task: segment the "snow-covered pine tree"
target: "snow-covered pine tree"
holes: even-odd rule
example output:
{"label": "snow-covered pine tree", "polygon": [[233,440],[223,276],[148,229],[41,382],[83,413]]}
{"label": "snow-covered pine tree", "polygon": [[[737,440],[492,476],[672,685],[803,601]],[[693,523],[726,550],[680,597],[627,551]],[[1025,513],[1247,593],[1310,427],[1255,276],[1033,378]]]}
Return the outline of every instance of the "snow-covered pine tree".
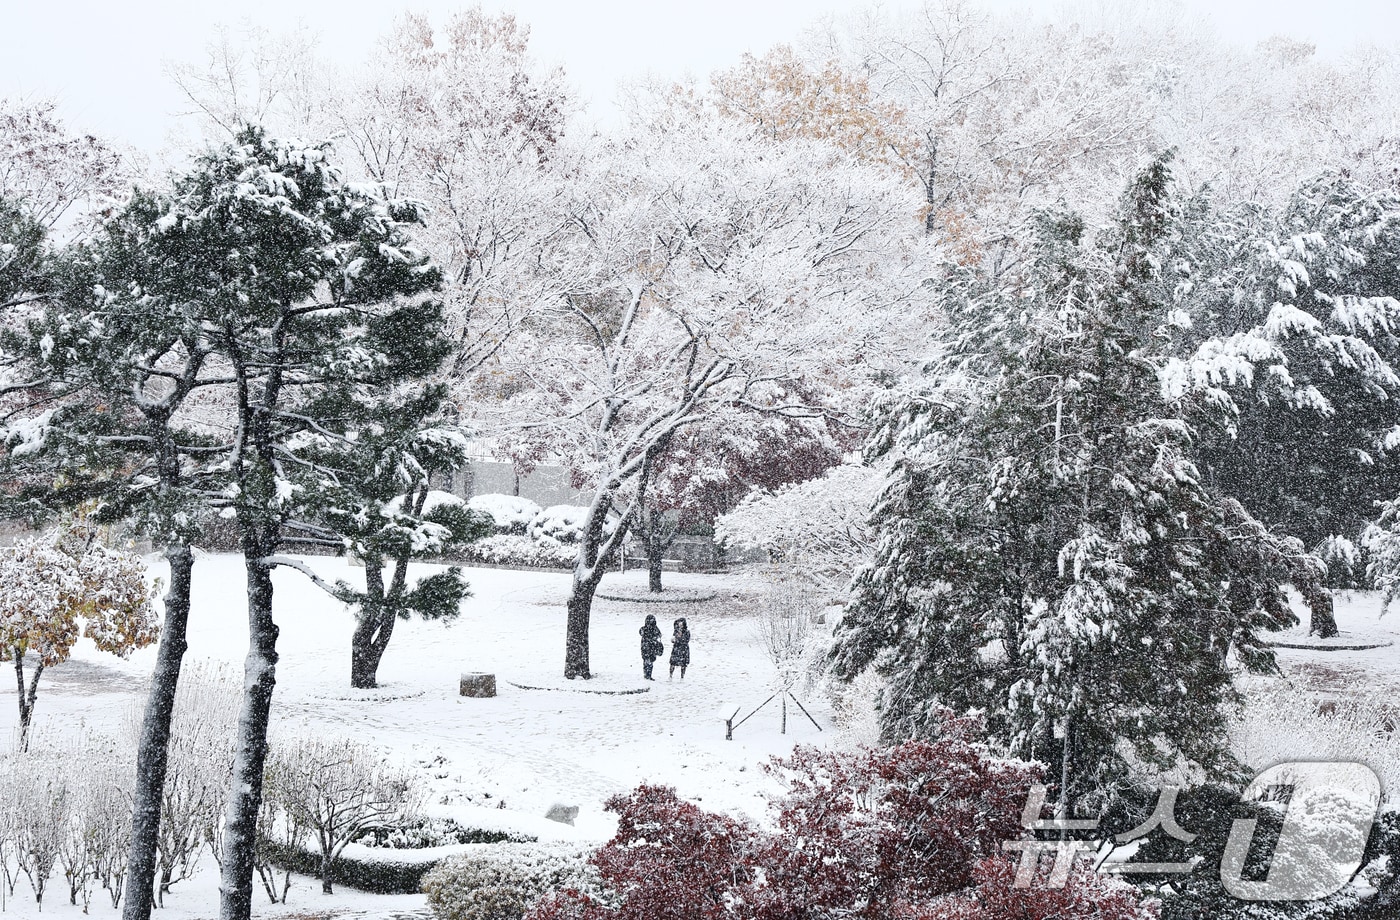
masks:
{"label": "snow-covered pine tree", "polygon": [[1067,797],[1110,782],[1125,771],[1124,744],[1147,763],[1191,760],[1211,770],[1225,764],[1221,703],[1231,698],[1234,661],[1258,670],[1273,662],[1258,632],[1294,621],[1279,583],[1312,583],[1320,568],[1296,540],[1274,537],[1237,503],[1204,487],[1194,462],[1196,428],[1218,422],[1228,407],[1189,391],[1167,397],[1162,376],[1176,339],[1179,223],[1166,155],[1153,162],[1128,189],[1118,222],[1087,246],[1079,218],[1042,214],[1034,262],[1017,292],[989,290],[972,277],[956,289],[951,340],[933,366],[928,387],[893,411],[873,450],[898,457],[895,476],[876,509],[877,561],[856,576],[853,603],[838,633],[834,667],[848,679],[873,666],[889,682],[882,715],[890,738],[918,736],[934,724],[940,707],[984,711],[992,737],[1010,753],[1056,763]]}
{"label": "snow-covered pine tree", "polygon": [[339,450],[376,430],[377,412],[421,372],[411,353],[420,338],[432,349],[437,311],[417,296],[437,286],[438,273],[408,241],[403,226],[417,219],[415,207],[386,199],[377,188],[347,184],[330,164],[327,146],[274,141],[252,126],[230,143],[206,153],[177,185],[156,225],[191,241],[179,258],[209,279],[217,293],[207,332],[226,375],[232,445],[222,458],[230,480],[220,503],[236,522],[247,570],[250,641],[222,857],[221,917],[246,920],[251,910],[254,843],[277,655],[271,572],[282,561],[275,553],[288,540],[341,545],[338,536],[309,521],[345,471],[317,461],[330,444]]}
{"label": "snow-covered pine tree", "polygon": [[[1308,548],[1328,556],[1330,585],[1351,587],[1366,576],[1356,553],[1363,530],[1375,516],[1377,503],[1400,494],[1400,433],[1394,409],[1400,386],[1400,196],[1333,173],[1305,182],[1278,213],[1254,207],[1197,215],[1196,261],[1200,264],[1188,295],[1196,350],[1189,360],[1191,385],[1204,384],[1212,375],[1226,383],[1239,412],[1234,436],[1212,439],[1203,454],[1203,469],[1210,484],[1234,496],[1273,529],[1300,538]],[[1315,633],[1335,634],[1328,594],[1312,597]],[[1232,364],[1248,373],[1225,370]]]}
{"label": "snow-covered pine tree", "polygon": [[[342,392],[328,392],[318,406],[318,416],[361,419],[354,441],[326,437],[314,457],[316,463],[337,473],[321,491],[315,521],[365,565],[365,585],[362,590],[342,581],[330,585],[296,562],[321,587],[356,611],[357,626],[351,637],[351,687],[377,687],[377,671],[398,620],[415,614],[431,621],[456,618],[461,601],[471,594],[457,567],[409,582],[407,570],[410,560],[442,554],[491,533],[491,517],[468,509],[463,501],[430,489],[432,475],[460,469],[465,462],[465,436],[443,416],[447,387],[439,381],[393,394],[379,405],[366,406]],[[450,341],[430,331],[443,327],[437,305],[427,301],[418,311],[402,309],[382,321],[400,328],[379,331],[384,341],[414,341],[414,346],[392,356],[397,365],[385,378],[424,378],[436,373],[453,351]]]}
{"label": "snow-covered pine tree", "polygon": [[92,500],[98,522],[123,521],[163,550],[169,566],[169,588],[164,598],[161,639],[138,750],[126,918],[143,920],[150,915],[162,792],[173,707],[186,641],[194,560],[192,548],[208,515],[208,499],[223,492],[229,426],[218,425],[217,399],[204,397],[226,385],[226,370],[210,361],[210,333],[220,315],[225,278],[200,256],[208,247],[206,227],[164,223],[175,199],[168,193],[140,190],[89,239],[47,258],[42,287],[29,283],[27,302],[2,335],[13,387],[6,415],[7,471],[21,483],[13,502],[32,515],[46,515]]}

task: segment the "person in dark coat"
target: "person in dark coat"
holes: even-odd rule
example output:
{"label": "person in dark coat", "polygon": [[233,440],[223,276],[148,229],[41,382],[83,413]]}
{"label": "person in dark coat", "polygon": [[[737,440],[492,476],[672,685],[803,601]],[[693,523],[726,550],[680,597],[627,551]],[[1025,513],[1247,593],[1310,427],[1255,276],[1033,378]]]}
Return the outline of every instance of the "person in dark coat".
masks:
{"label": "person in dark coat", "polygon": [[641,652],[643,663],[644,679],[653,680],[653,668],[655,660],[661,656],[664,650],[662,635],[654,615],[648,615],[643,626],[639,631],[641,638]]}
{"label": "person in dark coat", "polygon": [[674,677],[675,669],[679,666],[682,680],[684,678],[686,669],[690,661],[690,633],[685,618],[679,618],[674,621],[673,628],[672,649],[669,661],[670,665],[670,676]]}

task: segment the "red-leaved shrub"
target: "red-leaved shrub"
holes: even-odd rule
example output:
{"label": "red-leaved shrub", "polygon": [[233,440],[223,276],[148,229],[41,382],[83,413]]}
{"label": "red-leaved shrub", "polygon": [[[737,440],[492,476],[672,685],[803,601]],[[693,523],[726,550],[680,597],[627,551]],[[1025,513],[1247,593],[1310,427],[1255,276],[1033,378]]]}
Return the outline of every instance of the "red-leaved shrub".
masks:
{"label": "red-leaved shrub", "polygon": [[1038,764],[992,758],[974,739],[979,726],[974,720],[949,718],[938,740],[852,753],[802,748],[769,766],[787,784],[788,794],[774,802],[776,830],[770,831],[685,803],[671,788],[644,786],[607,804],[619,817],[618,833],[592,859],[616,899],[608,905],[575,892],[561,892],[536,905],[526,920],[825,920],[838,917],[895,920],[1148,920],[1157,914],[1131,887],[1080,869],[1063,889],[1014,889],[1015,862],[1001,854],[1001,843],[1023,836],[1020,819],[1028,788],[1041,778]]}
{"label": "red-leaved shrub", "polygon": [[[1089,920],[1155,920],[1159,913],[1156,904],[1144,904],[1138,890],[1110,877],[1096,874],[1081,865],[1061,888],[1041,884],[1024,888],[1014,888],[1015,863],[1003,858],[982,860],[974,869],[975,888],[894,915],[891,920]],[[1043,883],[1049,874],[1048,865],[1043,865],[1037,879]]]}

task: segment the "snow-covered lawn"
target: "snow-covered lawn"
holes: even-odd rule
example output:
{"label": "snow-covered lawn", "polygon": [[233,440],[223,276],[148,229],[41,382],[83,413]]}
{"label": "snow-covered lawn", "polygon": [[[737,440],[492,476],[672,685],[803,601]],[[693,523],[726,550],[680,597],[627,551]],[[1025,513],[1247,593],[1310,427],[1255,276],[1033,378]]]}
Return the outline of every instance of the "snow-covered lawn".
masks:
{"label": "snow-covered lawn", "polygon": [[[1321,696],[1350,697],[1364,696],[1379,704],[1390,703],[1400,715],[1400,607],[1393,607],[1388,614],[1382,612],[1382,595],[1377,592],[1358,591],[1335,593],[1335,613],[1341,637],[1336,641],[1366,646],[1390,641],[1394,644],[1360,650],[1340,651],[1279,648],[1275,650],[1282,672],[1294,685],[1317,693]],[[1307,636],[1307,610],[1295,600],[1302,623],[1284,641]]]}
{"label": "snow-covered lawn", "polygon": [[[606,798],[643,782],[667,783],[709,808],[762,817],[764,794],[776,789],[760,765],[798,742],[825,744],[836,740],[829,707],[818,694],[804,701],[827,730],[821,733],[791,708],[786,736],[779,734],[779,709],[772,703],[725,741],[723,717],[741,707],[741,717],[769,697],[772,667],[754,638],[752,586],[738,577],[666,574],[668,585],[717,596],[711,602],[656,605],[599,600],[594,606],[591,656],[597,679],[575,684],[562,680],[563,603],[569,580],[565,573],[469,569],[473,595],[452,625],[401,620],[380,670],[382,690],[363,692],[348,688],[350,615],[295,571],[276,573],[280,660],[273,730],[349,735],[374,744],[415,766],[431,789],[434,808],[472,826],[517,830],[545,838],[601,842],[611,835],[614,823],[601,807]],[[1358,653],[1279,649],[1280,665],[1291,682],[1321,694],[1400,699],[1400,612],[1382,618],[1376,594],[1339,596],[1336,613],[1343,632],[1397,639],[1393,646]],[[154,648],[123,661],[98,653],[84,640],[71,661],[44,674],[36,715],[39,731],[62,731],[81,722],[111,732],[141,702]],[[246,645],[243,569],[238,556],[209,555],[197,562],[189,662],[208,660],[239,669]],[[313,879],[296,879],[288,905],[272,907],[257,887],[257,915],[327,918],[426,916],[423,896],[375,896],[344,889],[327,898]],[[637,630],[648,612],[657,615],[669,644],[670,620],[685,615],[692,631],[692,665],[685,680],[667,680],[664,655],[654,683],[641,680]],[[198,876],[177,886],[161,916],[174,920],[213,917],[217,912],[217,873],[207,853]],[[494,699],[461,698],[457,679],[464,670],[496,673],[499,695]],[[310,557],[307,563],[324,578],[359,580],[363,572],[338,559]],[[545,821],[542,815],[556,802],[580,807],[576,828]],[[37,916],[28,886],[22,880],[4,915]],[[43,917],[78,917],[56,884],[46,899]],[[645,572],[607,575],[602,590],[640,591]],[[9,732],[17,721],[12,687],[0,691],[0,731]],[[100,896],[91,908],[94,916],[116,916]]]}
{"label": "snow-covered lawn", "polygon": [[[821,733],[790,707],[787,736],[779,734],[779,710],[773,702],[725,741],[723,717],[742,707],[741,717],[769,697],[773,670],[736,595],[751,589],[736,577],[667,574],[668,583],[719,595],[706,603],[669,605],[597,601],[593,611],[591,660],[598,679],[564,689],[528,690],[517,687],[567,686],[562,677],[566,573],[468,569],[473,595],[454,624],[400,621],[379,673],[382,691],[352,691],[349,687],[350,614],[297,573],[282,569],[275,575],[277,620],[281,629],[274,729],[354,736],[416,765],[430,785],[433,801],[466,824],[514,829],[543,836],[602,842],[614,831],[602,801],[644,782],[669,784],[706,807],[762,816],[763,794],[773,788],[760,764],[798,743],[829,743],[834,736],[829,707],[819,697],[803,701],[826,730]],[[78,724],[111,729],[143,700],[143,684],[155,658],[153,647],[123,662],[82,643],[71,660],[43,676],[35,719],[40,731]],[[197,561],[188,661],[209,660],[240,669],[247,638],[242,557],[210,554]],[[284,907],[272,908],[258,888],[259,915],[386,917],[423,908],[423,896],[320,895],[318,883],[301,878]],[[641,681],[638,630],[648,612],[657,615],[669,647],[670,620],[685,615],[692,633],[691,666],[684,681],[666,679],[665,657],[658,662],[656,682]],[[199,876],[176,887],[162,915],[171,920],[216,915],[217,875],[207,854]],[[496,673],[499,695],[492,700],[459,697],[458,676],[466,670]],[[311,557],[306,561],[322,578],[361,581],[364,572],[334,558]],[[575,829],[542,819],[555,802],[580,807]],[[79,914],[56,887],[45,899],[44,917]],[[0,731],[10,731],[18,720],[12,687],[0,696]],[[6,914],[29,917],[35,906],[23,881]],[[645,572],[607,575],[602,588],[644,579]],[[98,899],[91,913],[113,917],[109,904]],[[644,689],[636,695],[579,691]]]}

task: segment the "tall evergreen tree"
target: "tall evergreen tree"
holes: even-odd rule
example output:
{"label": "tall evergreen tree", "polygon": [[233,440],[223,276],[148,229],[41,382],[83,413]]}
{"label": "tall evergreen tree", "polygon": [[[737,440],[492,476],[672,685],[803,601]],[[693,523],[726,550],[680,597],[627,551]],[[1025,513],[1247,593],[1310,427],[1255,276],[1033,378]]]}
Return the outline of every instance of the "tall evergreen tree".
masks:
{"label": "tall evergreen tree", "polygon": [[171,200],[159,193],[140,191],[90,239],[47,259],[42,292],[29,295],[3,336],[18,392],[12,399],[7,426],[7,468],[22,484],[15,501],[29,513],[45,514],[94,501],[98,521],[123,521],[163,549],[170,568],[160,643],[138,747],[132,838],[124,915],[130,920],[150,915],[166,759],[176,689],[185,650],[194,562],[191,546],[207,516],[209,496],[219,494],[226,473],[218,461],[229,445],[191,406],[201,393],[228,382],[210,362],[209,333],[221,285],[199,258],[200,238],[160,224]]}
{"label": "tall evergreen tree", "polygon": [[993,737],[1015,754],[1059,763],[1065,795],[1107,784],[1125,771],[1124,743],[1148,763],[1192,761],[1211,769],[1224,766],[1221,703],[1231,698],[1234,662],[1259,671],[1273,662],[1258,633],[1294,622],[1280,582],[1312,583],[1320,568],[1295,539],[1274,537],[1238,504],[1203,485],[1195,463],[1198,431],[1230,422],[1228,405],[1174,385],[1169,370],[1185,318],[1180,309],[1180,215],[1171,191],[1169,156],[1162,156],[1130,186],[1117,223],[1087,245],[1081,221],[1072,215],[1042,215],[1035,258],[1021,290],[1006,294],[969,277],[954,299],[952,340],[934,364],[928,389],[894,409],[873,451],[898,456],[897,475],[875,510],[879,538],[876,563],[859,574],[834,654],[837,673],[849,678],[872,666],[889,682],[882,715],[891,737],[917,735],[933,726],[939,706],[984,710]]}
{"label": "tall evergreen tree", "polygon": [[329,162],[327,147],[269,140],[260,129],[247,128],[232,143],[205,154],[165,201],[157,229],[191,241],[180,258],[208,281],[210,318],[205,329],[226,381],[226,426],[234,434],[221,463],[229,481],[218,502],[235,521],[247,571],[250,639],[222,857],[221,917],[245,920],[251,912],[253,855],[277,656],[271,572],[287,560],[275,554],[287,541],[339,542],[309,522],[347,471],[324,462],[325,455],[376,433],[378,411],[402,398],[419,365],[403,357],[419,343],[405,337],[406,329],[430,343],[436,335],[437,309],[417,296],[436,287],[439,274],[407,240],[403,227],[418,217],[413,207],[388,200],[372,188],[347,184]]}
{"label": "tall evergreen tree", "polygon": [[[1329,562],[1328,584],[1354,588],[1366,577],[1358,548],[1363,530],[1378,514],[1377,502],[1400,495],[1400,413],[1395,409],[1400,392],[1400,208],[1400,195],[1367,187],[1342,175],[1328,174],[1303,183],[1284,208],[1274,212],[1255,207],[1197,214],[1193,258],[1200,264],[1189,295],[1196,352],[1186,361],[1194,377],[1219,374],[1232,362],[1243,362],[1249,373],[1224,373],[1239,414],[1232,437],[1214,438],[1203,453],[1203,468],[1210,484],[1234,496],[1270,527],[1298,538]],[[1326,593],[1313,596],[1314,631],[1336,634]]]}

